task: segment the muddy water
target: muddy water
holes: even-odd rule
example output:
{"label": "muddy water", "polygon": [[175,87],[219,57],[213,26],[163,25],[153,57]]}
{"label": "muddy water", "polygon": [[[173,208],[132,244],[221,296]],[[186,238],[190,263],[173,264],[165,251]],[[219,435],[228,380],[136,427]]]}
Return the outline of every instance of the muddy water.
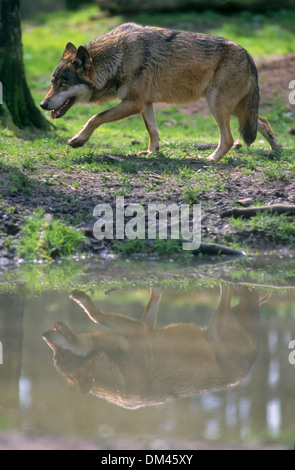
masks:
{"label": "muddy water", "polygon": [[59,266],[58,274],[23,272],[18,276],[16,272],[2,274],[0,316],[1,363],[0,368],[0,438],[10,431],[20,431],[25,435],[53,435],[65,438],[89,439],[103,449],[111,448],[116,440],[141,443],[149,448],[164,448],[170,438],[188,444],[194,441],[253,445],[262,442],[279,442],[292,449],[295,437],[295,356],[292,342],[295,338],[295,315],[294,262],[289,260],[286,271],[280,272],[280,264],[254,267],[241,264],[232,271],[229,265],[181,268],[170,273],[167,266],[155,272],[150,265],[133,276],[135,270],[129,261],[128,268],[108,265],[76,269],[75,275],[62,279],[63,266]]}

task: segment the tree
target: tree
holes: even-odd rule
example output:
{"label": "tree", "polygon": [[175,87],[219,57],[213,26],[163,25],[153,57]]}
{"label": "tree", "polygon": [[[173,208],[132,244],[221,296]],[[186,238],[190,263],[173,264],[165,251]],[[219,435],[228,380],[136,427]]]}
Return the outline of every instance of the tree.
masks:
{"label": "tree", "polygon": [[19,382],[21,374],[22,364],[23,330],[24,304],[24,295],[21,290],[17,293],[8,293],[0,294],[0,334],[2,350],[2,355],[0,365],[1,370],[0,377],[0,408],[17,408],[19,405]]}
{"label": "tree", "polygon": [[4,106],[0,104],[0,114],[2,117],[8,112],[14,124],[19,128],[32,127],[43,129],[50,129],[50,124],[35,105],[26,81],[25,75],[21,37],[20,12],[20,0],[0,0],[0,77]]}

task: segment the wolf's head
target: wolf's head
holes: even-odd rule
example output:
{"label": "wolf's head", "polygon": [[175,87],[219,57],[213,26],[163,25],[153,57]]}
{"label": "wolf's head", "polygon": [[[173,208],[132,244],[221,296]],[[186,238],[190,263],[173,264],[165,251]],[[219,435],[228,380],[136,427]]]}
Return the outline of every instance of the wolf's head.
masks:
{"label": "wolf's head", "polygon": [[92,65],[92,61],[89,53],[85,47],[81,46],[77,49],[73,44],[69,42],[66,47],[59,64],[52,74],[51,84],[51,88],[40,105],[44,110],[51,110],[51,119],[59,118],[65,115],[75,102],[88,102],[93,92],[93,88],[90,78],[90,73]]}
{"label": "wolf's head", "polygon": [[43,336],[49,347],[53,350],[54,362],[56,368],[65,378],[69,386],[73,392],[78,386],[82,392],[88,392],[92,386],[94,374],[92,371],[91,363],[95,355],[91,338],[87,335],[80,335],[76,334],[64,323],[56,320],[53,325],[53,329],[45,332]]}

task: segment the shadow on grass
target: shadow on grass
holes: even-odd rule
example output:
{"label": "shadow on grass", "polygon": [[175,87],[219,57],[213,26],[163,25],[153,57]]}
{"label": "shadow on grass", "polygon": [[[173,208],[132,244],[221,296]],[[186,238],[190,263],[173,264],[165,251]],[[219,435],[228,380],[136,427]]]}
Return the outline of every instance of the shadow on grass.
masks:
{"label": "shadow on grass", "polygon": [[[281,154],[274,157],[269,157],[270,149],[251,149],[244,147],[242,151],[233,150],[228,154],[218,163],[207,160],[210,153],[206,147],[211,149],[217,146],[210,144],[201,144],[200,149],[197,144],[188,144],[189,149],[186,153],[190,156],[185,156],[181,157],[173,155],[173,148],[158,152],[149,156],[141,155],[131,152],[125,154],[120,152],[114,152],[110,153],[106,152],[98,153],[94,151],[81,156],[72,156],[71,163],[75,166],[86,164],[96,172],[100,169],[106,169],[135,175],[148,171],[164,176],[171,175],[178,175],[181,170],[186,167],[196,171],[210,168],[218,170],[242,167],[246,167],[250,164],[256,166],[263,165],[270,161],[279,162],[289,161],[289,156],[295,149],[289,149]],[[181,147],[185,152],[186,146]],[[202,151],[206,149],[206,154]]]}
{"label": "shadow on grass", "polygon": [[161,175],[174,174],[178,174],[180,169],[184,167],[198,168],[199,169],[210,167],[214,167],[214,162],[209,161],[205,155],[203,159],[196,156],[188,157],[176,157],[165,154],[162,150],[157,153],[150,156],[139,155],[135,153],[128,152],[128,154],[118,153],[109,153],[103,152],[100,154],[93,152],[87,155],[72,158],[73,165],[81,165],[85,164],[92,165],[97,165],[98,170],[101,164],[102,168],[107,164],[108,169],[131,174],[138,174],[144,171],[149,171]]}

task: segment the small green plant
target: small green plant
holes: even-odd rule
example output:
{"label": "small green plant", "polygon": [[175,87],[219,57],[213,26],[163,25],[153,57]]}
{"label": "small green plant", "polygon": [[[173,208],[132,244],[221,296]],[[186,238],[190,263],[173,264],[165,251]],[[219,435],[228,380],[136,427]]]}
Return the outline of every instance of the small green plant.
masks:
{"label": "small green plant", "polygon": [[135,238],[137,239],[131,240],[126,240],[123,242],[113,241],[112,246],[114,253],[122,255],[131,255],[135,253],[139,253],[145,256],[148,252],[148,241],[139,239]]}
{"label": "small green plant", "polygon": [[184,168],[179,168],[178,180],[180,183],[184,181],[184,182],[188,179],[189,179],[194,176],[195,172],[194,170],[187,166],[182,167]]}
{"label": "small green plant", "polygon": [[259,213],[254,216],[248,220],[242,219],[231,219],[231,225],[235,228],[242,232],[251,230],[262,233],[270,240],[285,244],[286,243],[295,243],[295,228],[294,219],[286,214],[274,214],[270,211],[268,212]]}
{"label": "small green plant", "polygon": [[16,170],[10,172],[10,183],[11,184],[10,188],[12,193],[17,194],[15,193],[29,195],[31,192],[34,185],[33,181],[30,180],[27,176]]}
{"label": "small green plant", "polygon": [[125,240],[124,242],[120,242],[114,241],[112,245],[114,252],[121,255],[126,255],[128,256],[133,254],[146,255],[172,256],[178,253],[188,254],[188,252],[184,252],[182,248],[182,242],[179,240],[165,239],[167,240],[159,239],[154,240],[140,239],[135,239],[133,240]]}
{"label": "small green plant", "polygon": [[197,204],[201,201],[199,199],[201,191],[200,187],[197,186],[197,187],[190,185],[184,190],[182,199],[183,199],[184,202],[191,205],[193,204]]}
{"label": "small green plant", "polygon": [[14,214],[16,212],[16,208],[13,206],[6,205],[4,201],[3,201],[1,197],[0,200],[0,209],[1,209],[5,212],[6,212],[10,214]]}
{"label": "small green plant", "polygon": [[40,208],[29,217],[25,219],[25,224],[21,230],[20,237],[16,247],[19,256],[29,260],[40,258],[50,260],[57,257],[63,257],[72,255],[82,247],[82,241],[83,237],[82,233],[71,227],[66,226],[63,222],[45,214],[43,208]]}
{"label": "small green plant", "polygon": [[268,167],[263,170],[264,180],[266,181],[270,180],[275,181],[281,181],[286,180],[286,182],[289,178],[289,176],[286,172],[284,168],[278,165],[273,165]]}

